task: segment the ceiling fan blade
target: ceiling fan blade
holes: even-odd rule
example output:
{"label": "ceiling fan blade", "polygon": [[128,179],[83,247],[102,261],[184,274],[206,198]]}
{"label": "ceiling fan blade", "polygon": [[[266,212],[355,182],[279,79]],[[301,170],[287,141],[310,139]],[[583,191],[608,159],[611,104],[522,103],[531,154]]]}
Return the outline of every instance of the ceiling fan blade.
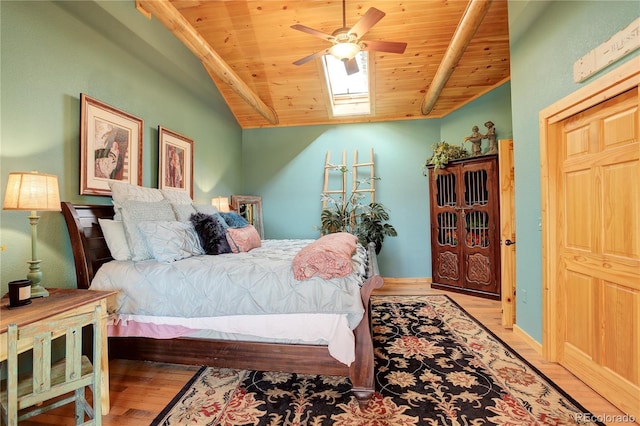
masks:
{"label": "ceiling fan blade", "polygon": [[295,65],[301,65],[313,60],[317,58],[325,55],[329,53],[329,48],[322,50],[305,57],[302,58],[292,63]]}
{"label": "ceiling fan blade", "polygon": [[291,26],[291,28],[314,36],[323,39],[327,41],[332,42],[335,40],[335,37],[329,34],[324,33],[318,30],[299,24],[295,24]]}
{"label": "ceiling fan blade", "polygon": [[359,68],[357,62],[358,61],[354,58],[350,59],[343,59],[344,64],[347,75],[350,75],[355,74],[359,72]]}
{"label": "ceiling fan blade", "polygon": [[363,46],[362,50],[369,51],[374,51],[403,54],[406,48],[407,43],[402,42],[380,41],[362,41]]}
{"label": "ceiling fan blade", "polygon": [[385,13],[375,8],[370,8],[359,20],[348,32],[349,35],[353,34],[359,39],[365,34],[379,21],[385,16]]}

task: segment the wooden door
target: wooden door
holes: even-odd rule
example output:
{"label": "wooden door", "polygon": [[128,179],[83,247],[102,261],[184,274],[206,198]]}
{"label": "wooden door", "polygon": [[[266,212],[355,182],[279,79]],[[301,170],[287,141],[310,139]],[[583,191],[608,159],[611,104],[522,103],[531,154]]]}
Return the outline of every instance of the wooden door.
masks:
{"label": "wooden door", "polygon": [[513,139],[502,139],[498,141],[499,153],[500,210],[500,231],[501,247],[500,251],[501,267],[501,278],[502,325],[506,327],[512,327],[515,323],[516,310],[515,261],[516,248],[515,225],[515,195],[514,172]]}
{"label": "wooden door", "polygon": [[551,224],[556,237],[557,270],[554,279],[558,282],[557,301],[558,305],[557,328],[559,362],[627,413],[640,416],[640,290],[640,119],[638,111],[638,91],[637,86],[613,98],[560,121],[553,129],[560,144],[556,154],[557,170],[551,180],[555,180],[557,214]]}

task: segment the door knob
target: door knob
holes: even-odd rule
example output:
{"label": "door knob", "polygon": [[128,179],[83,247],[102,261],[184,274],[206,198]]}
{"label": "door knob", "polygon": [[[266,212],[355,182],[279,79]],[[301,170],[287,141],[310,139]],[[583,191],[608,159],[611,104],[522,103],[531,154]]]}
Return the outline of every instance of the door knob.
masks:
{"label": "door knob", "polygon": [[510,241],[512,240],[508,239],[505,241],[505,245],[508,246],[516,244],[516,242],[514,241]]}

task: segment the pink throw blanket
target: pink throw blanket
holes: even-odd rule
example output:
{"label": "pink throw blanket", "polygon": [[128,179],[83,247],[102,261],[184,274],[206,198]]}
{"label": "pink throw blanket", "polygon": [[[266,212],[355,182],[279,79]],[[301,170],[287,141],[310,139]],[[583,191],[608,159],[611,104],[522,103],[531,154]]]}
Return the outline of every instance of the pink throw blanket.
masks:
{"label": "pink throw blanket", "polygon": [[357,240],[357,236],[344,232],[340,232],[326,235],[306,246],[293,258],[293,272],[296,279],[302,281],[310,278],[314,276],[318,276],[324,279],[328,279],[347,276],[352,272],[353,268],[351,259],[356,249]]}

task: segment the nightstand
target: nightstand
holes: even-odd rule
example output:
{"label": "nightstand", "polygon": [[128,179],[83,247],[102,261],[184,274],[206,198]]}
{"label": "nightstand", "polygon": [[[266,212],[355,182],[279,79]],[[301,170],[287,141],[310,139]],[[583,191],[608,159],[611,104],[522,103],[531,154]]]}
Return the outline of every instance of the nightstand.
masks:
{"label": "nightstand", "polygon": [[[40,323],[46,326],[49,321],[92,311],[100,304],[104,313],[101,323],[103,339],[101,365],[102,369],[101,382],[101,400],[102,414],[107,415],[110,409],[109,390],[109,367],[106,320],[107,316],[107,303],[108,299],[116,296],[116,292],[86,290],[82,289],[60,289],[50,288],[49,297],[32,299],[31,304],[12,309],[8,309],[9,301],[8,297],[2,298],[0,304],[0,362],[7,360],[7,331],[9,323],[17,323],[19,327],[27,324]],[[31,347],[19,347],[18,352],[26,352]]]}

